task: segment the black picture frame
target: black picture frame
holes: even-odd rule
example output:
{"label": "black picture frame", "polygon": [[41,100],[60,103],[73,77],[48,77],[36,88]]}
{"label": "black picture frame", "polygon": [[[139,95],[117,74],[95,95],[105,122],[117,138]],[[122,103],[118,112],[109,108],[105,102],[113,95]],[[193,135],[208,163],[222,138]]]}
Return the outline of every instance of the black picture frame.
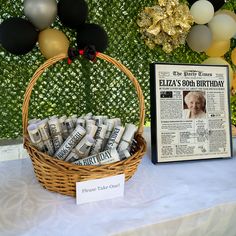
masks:
{"label": "black picture frame", "polygon": [[[151,159],[153,164],[180,161],[201,160],[221,158],[228,158],[232,157],[232,135],[231,126],[229,70],[228,65],[213,65],[162,63],[157,62],[150,64],[150,94],[151,116],[151,149],[152,157]],[[184,131],[180,133],[172,128],[168,129],[168,121],[171,127],[178,126],[178,123],[182,125],[186,123],[186,127],[194,124],[197,128],[193,131],[192,136],[196,135],[196,138],[186,138],[187,141],[192,140],[200,140],[197,135],[200,137],[205,135],[205,142],[200,146],[201,142],[196,142],[200,149],[188,154],[188,151],[184,152],[184,148],[182,148],[183,156],[180,155],[178,150],[184,145],[186,145],[186,150],[194,149],[194,144],[177,144],[174,142],[169,145],[165,145],[163,140],[168,139],[175,138],[175,133],[180,141],[183,134],[184,137]],[[205,112],[202,107],[202,115],[194,119],[189,114],[189,118],[183,118],[183,114],[188,112],[194,114],[190,109],[186,109],[186,104],[184,104],[185,96],[189,91],[202,93],[205,98]],[[214,151],[212,141],[217,132],[226,135],[221,139],[226,141],[225,146],[218,151]],[[214,118],[214,99],[210,101],[211,94],[215,97],[215,101],[219,101],[224,110],[223,114],[216,109]],[[217,129],[213,127],[214,121],[223,124],[225,129]],[[173,112],[173,120],[171,114],[172,109],[180,107],[182,99],[182,113],[178,112]],[[201,126],[206,130],[201,134],[198,128]],[[171,107],[169,111],[165,106],[165,100],[167,105]],[[176,94],[178,94],[178,99],[175,99]],[[191,135],[190,131],[185,136]],[[173,133],[168,136],[168,132]],[[205,147],[208,142],[209,146]],[[218,116],[222,115],[222,119]],[[162,150],[167,150],[166,153]],[[180,118],[174,118],[175,116]],[[166,136],[164,131],[166,130]],[[167,127],[166,129],[162,127]],[[215,137],[217,142],[217,137]]]}

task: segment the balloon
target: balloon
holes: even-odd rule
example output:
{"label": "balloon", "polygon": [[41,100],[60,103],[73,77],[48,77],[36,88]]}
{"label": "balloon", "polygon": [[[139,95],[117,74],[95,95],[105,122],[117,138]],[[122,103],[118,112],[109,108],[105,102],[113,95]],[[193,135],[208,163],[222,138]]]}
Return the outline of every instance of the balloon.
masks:
{"label": "balloon", "polygon": [[224,14],[230,16],[236,21],[236,14],[232,11],[224,9],[222,10],[218,10],[220,11],[215,12],[215,15]]}
{"label": "balloon", "polygon": [[79,49],[83,49],[85,47],[90,45],[94,45],[96,50],[96,51],[103,52],[105,51],[108,45],[108,37],[106,31],[100,26],[96,24],[83,24],[85,25],[81,25],[77,30],[77,45]]}
{"label": "balloon", "polygon": [[211,32],[207,26],[203,25],[196,25],[192,27],[187,37],[186,41],[189,47],[194,51],[198,52],[202,52],[208,49],[208,48],[211,44],[212,40],[212,36]]}
{"label": "balloon", "polygon": [[31,21],[34,26],[40,30],[47,28],[53,23],[56,18],[57,14],[57,4],[56,0],[24,0],[23,6],[24,8],[24,13],[27,18]]}
{"label": "balloon", "polygon": [[[220,10],[216,12],[215,11],[215,15],[221,14],[225,14],[231,16],[235,21],[236,23],[236,16],[235,12],[229,10],[223,9],[224,10]],[[236,38],[236,31],[233,37],[235,40]]]}
{"label": "balloon", "polygon": [[16,17],[12,17],[2,22],[0,26],[0,42],[4,48],[8,51],[13,54],[20,55],[25,54],[32,50],[36,43],[38,39],[38,33],[32,24],[28,21],[24,19]]}
{"label": "balloon", "polygon": [[233,71],[230,65],[227,61],[220,57],[212,57],[208,58],[202,62],[202,64],[215,65],[228,65],[229,69],[229,76],[230,82],[230,86],[232,86],[233,75]]}
{"label": "balloon", "polygon": [[234,65],[236,65],[236,48],[234,48],[231,53],[231,59]]}
{"label": "balloon", "polygon": [[[225,0],[209,0],[209,2],[211,2],[213,6],[215,11],[219,10],[225,3]],[[195,0],[188,0],[189,4],[191,5],[195,2],[197,1]]]}
{"label": "balloon", "polygon": [[193,17],[194,21],[198,24],[205,24],[207,23],[213,18],[214,14],[214,8],[212,4],[208,1],[204,0],[198,0],[200,1],[196,1],[192,6],[191,5],[190,12]]}
{"label": "balloon", "polygon": [[234,75],[231,85],[231,95],[234,96],[236,95],[236,73],[234,73]]}
{"label": "balloon", "polygon": [[213,38],[214,41],[218,41],[231,39],[234,35],[236,32],[236,23],[234,19],[230,16],[225,14],[217,14],[219,15],[215,15],[212,20],[208,23],[208,25],[212,32]]}
{"label": "balloon", "polygon": [[69,27],[75,29],[85,22],[86,19],[88,15],[88,8],[87,3],[83,0],[60,0],[58,4],[58,15],[60,20],[64,25]]}
{"label": "balloon", "polygon": [[67,38],[64,33],[58,30],[54,29],[47,29],[42,31],[39,34],[39,38],[38,43],[39,41],[39,47],[41,52],[44,56],[44,57],[48,59],[62,53],[68,54],[67,53],[69,45],[69,42]]}
{"label": "balloon", "polygon": [[229,51],[230,47],[230,40],[225,40],[223,41],[213,41],[209,48],[205,51],[208,56],[213,57],[218,57],[222,56]]}

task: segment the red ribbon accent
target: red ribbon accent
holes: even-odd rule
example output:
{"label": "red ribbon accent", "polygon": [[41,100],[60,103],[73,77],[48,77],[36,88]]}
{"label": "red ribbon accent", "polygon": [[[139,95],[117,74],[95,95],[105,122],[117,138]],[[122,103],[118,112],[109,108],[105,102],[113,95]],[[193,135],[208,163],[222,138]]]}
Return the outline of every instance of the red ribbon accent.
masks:
{"label": "red ribbon accent", "polygon": [[[95,62],[96,62],[96,57],[98,54],[98,52],[96,52],[94,58],[90,61]],[[79,50],[79,54],[83,56],[85,51],[86,50]]]}
{"label": "red ribbon accent", "polygon": [[72,60],[68,57],[67,61],[69,65],[72,63]]}
{"label": "red ribbon accent", "polygon": [[84,54],[84,50],[79,50],[79,54],[82,55]]}
{"label": "red ribbon accent", "polygon": [[71,48],[68,50],[68,60],[67,58],[68,64],[71,64],[73,60],[79,56],[80,55],[93,62],[97,61],[96,60],[96,57],[98,54],[97,50],[96,52],[94,46],[88,46],[83,49],[79,49]]}

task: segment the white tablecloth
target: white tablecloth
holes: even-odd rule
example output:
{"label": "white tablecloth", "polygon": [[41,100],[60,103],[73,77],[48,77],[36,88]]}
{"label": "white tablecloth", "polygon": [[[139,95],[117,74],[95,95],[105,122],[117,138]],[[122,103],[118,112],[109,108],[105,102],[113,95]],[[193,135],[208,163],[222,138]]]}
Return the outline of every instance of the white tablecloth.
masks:
{"label": "white tablecloth", "polygon": [[125,185],[125,197],[81,205],[76,205],[74,198],[51,192],[41,187],[34,175],[30,159],[0,162],[0,236],[58,236],[117,235],[194,236],[236,236],[236,158],[228,159],[197,161],[153,165],[150,160],[150,146],[147,154],[143,159],[136,173]]}

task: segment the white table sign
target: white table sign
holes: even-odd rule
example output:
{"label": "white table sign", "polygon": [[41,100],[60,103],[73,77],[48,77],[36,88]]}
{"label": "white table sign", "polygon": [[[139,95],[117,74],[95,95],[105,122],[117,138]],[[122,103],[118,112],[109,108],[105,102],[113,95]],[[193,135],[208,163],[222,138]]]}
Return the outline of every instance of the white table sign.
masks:
{"label": "white table sign", "polygon": [[123,197],[124,195],[124,186],[125,178],[124,174],[120,174],[122,175],[118,175],[104,178],[86,181],[76,183],[76,203],[79,204],[103,200],[119,197]]}

